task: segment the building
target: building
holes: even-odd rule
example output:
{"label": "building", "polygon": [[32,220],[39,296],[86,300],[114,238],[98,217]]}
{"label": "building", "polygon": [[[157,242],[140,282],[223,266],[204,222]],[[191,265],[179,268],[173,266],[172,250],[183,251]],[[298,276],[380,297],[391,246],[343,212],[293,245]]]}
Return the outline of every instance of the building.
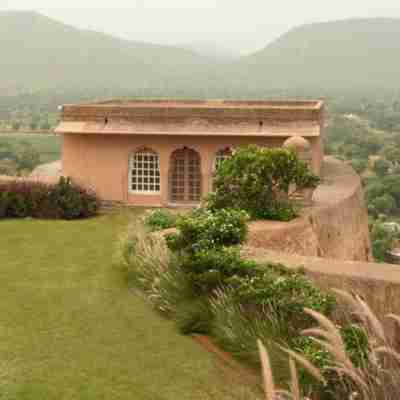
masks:
{"label": "building", "polygon": [[198,203],[202,196],[208,193],[212,186],[213,175],[218,162],[229,156],[233,148],[249,144],[272,147],[290,146],[299,147],[304,158],[308,159],[314,172],[319,174],[323,157],[324,104],[320,101],[164,101],[113,101],[76,105],[62,106],[61,121],[55,132],[63,135],[63,174],[84,186],[95,190],[103,200],[119,201],[142,206],[178,206]]}

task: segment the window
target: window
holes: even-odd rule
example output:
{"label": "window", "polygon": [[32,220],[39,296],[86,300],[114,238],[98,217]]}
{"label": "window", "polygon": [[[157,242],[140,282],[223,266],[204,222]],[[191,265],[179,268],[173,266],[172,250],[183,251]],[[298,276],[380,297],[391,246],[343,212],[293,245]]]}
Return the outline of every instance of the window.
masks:
{"label": "window", "polygon": [[232,156],[232,149],[228,147],[228,148],[223,149],[219,150],[216,154],[215,161],[215,167],[214,165],[215,170],[217,170],[219,166],[223,161]]}
{"label": "window", "polygon": [[133,155],[130,160],[130,191],[136,193],[160,193],[160,175],[159,158],[158,154],[150,150],[141,150]]}

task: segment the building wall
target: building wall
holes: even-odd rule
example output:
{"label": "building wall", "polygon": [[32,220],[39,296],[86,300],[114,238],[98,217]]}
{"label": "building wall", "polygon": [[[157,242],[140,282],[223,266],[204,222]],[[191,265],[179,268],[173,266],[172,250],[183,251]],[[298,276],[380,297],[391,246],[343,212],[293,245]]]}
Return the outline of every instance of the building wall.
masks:
{"label": "building wall", "polygon": [[[64,134],[63,139],[63,152],[62,159],[64,176],[69,176],[82,185],[94,189],[102,199],[112,201],[121,201],[136,205],[151,206],[166,206],[169,202],[168,184],[170,157],[175,150],[185,146],[193,149],[200,153],[203,195],[211,189],[214,161],[216,152],[221,149],[249,144],[251,143],[271,147],[281,147],[286,138],[272,138],[220,137],[144,136],[124,135]],[[161,195],[145,195],[129,194],[128,189],[129,161],[130,155],[143,147],[149,148],[157,152],[160,158],[161,186]]]}

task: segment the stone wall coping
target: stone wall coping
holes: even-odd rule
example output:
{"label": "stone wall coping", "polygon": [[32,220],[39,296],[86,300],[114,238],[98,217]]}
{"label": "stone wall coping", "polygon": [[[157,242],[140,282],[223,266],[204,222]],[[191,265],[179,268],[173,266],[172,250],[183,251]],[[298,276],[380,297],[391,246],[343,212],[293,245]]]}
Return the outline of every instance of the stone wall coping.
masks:
{"label": "stone wall coping", "polygon": [[354,279],[379,281],[383,283],[394,284],[400,284],[400,266],[391,264],[367,262],[355,261],[346,261],[331,259],[287,254],[263,249],[246,247],[243,252],[246,258],[262,263],[279,263],[293,269],[302,268],[307,272],[315,273],[323,275],[328,275]]}

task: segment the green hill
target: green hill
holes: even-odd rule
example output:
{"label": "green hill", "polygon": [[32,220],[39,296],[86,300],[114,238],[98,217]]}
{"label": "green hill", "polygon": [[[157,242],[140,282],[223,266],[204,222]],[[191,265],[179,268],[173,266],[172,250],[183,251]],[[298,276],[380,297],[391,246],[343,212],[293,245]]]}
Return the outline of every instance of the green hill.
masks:
{"label": "green hill", "polygon": [[0,89],[5,93],[12,94],[28,91],[33,92],[49,90],[107,90],[113,92],[127,91],[141,93],[171,91],[177,94],[195,85],[198,89],[203,87],[203,82],[199,82],[205,75],[212,76],[213,67],[208,59],[203,58],[190,51],[178,48],[141,43],[118,39],[101,33],[76,29],[33,12],[0,12],[0,37],[1,59]]}
{"label": "green hill", "polygon": [[42,109],[55,111],[58,104],[96,98],[127,96],[134,97],[250,98],[268,98],[278,96],[328,96],[338,98],[368,96],[375,99],[381,93],[400,93],[399,77],[400,65],[400,19],[371,19],[349,20],[306,25],[293,29],[260,51],[236,61],[221,63],[186,49],[135,42],[120,39],[101,33],[76,29],[34,12],[0,12],[0,46],[1,50],[0,99],[0,119],[14,114],[15,110],[28,110],[25,114],[40,113]]}
{"label": "green hill", "polygon": [[362,90],[369,91],[399,88],[400,54],[400,19],[356,19],[306,25],[294,29],[285,34],[259,52],[241,59],[234,67],[233,73],[238,77],[240,85],[256,92],[268,88],[301,93],[305,91],[311,91],[316,94],[327,94]]}

